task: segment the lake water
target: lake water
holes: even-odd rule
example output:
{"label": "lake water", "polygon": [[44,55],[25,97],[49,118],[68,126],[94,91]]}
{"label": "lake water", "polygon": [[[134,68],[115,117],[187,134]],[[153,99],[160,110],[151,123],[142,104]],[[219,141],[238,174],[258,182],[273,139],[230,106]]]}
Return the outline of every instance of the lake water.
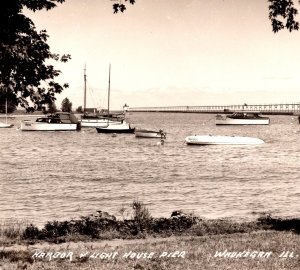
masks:
{"label": "lake water", "polygon": [[[31,221],[39,226],[49,220],[64,220],[94,213],[98,210],[106,211],[119,217],[121,207],[128,207],[135,200],[139,200],[146,204],[154,217],[169,217],[172,211],[180,209],[207,218],[226,217],[239,220],[256,218],[261,212],[268,212],[283,217],[300,215],[300,170],[299,166],[300,156],[300,126],[295,116],[270,116],[271,124],[267,126],[216,126],[214,122],[215,114],[158,113],[131,113],[126,116],[133,126],[154,129],[163,128],[167,133],[167,141],[162,147],[156,139],[138,139],[132,134],[121,134],[114,137],[107,134],[98,134],[95,129],[83,129],[78,132],[23,132],[17,129],[22,118],[16,118],[12,121],[16,126],[11,129],[0,129],[1,151],[0,162],[0,217],[2,221],[11,218]],[[253,146],[187,146],[184,142],[185,137],[197,134],[251,136],[263,139],[266,143],[261,145]]]}

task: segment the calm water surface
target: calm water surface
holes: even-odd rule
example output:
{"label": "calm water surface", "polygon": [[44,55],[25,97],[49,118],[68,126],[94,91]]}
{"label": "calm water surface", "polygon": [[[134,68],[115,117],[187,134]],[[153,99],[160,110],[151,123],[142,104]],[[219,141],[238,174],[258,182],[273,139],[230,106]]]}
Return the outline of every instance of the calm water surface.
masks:
{"label": "calm water surface", "polygon": [[[295,116],[270,116],[272,123],[268,126],[215,126],[214,121],[215,114],[132,113],[127,116],[132,125],[137,127],[155,129],[163,128],[167,133],[167,142],[162,146],[157,144],[159,140],[139,139],[129,134],[119,135],[115,137],[105,134],[98,134],[95,129],[84,129],[78,132],[23,132],[17,129],[20,125],[21,118],[16,118],[12,121],[16,126],[11,129],[0,129],[1,148],[0,165],[0,217],[1,221],[11,218],[31,221],[38,225],[54,219],[63,220],[93,213],[98,210],[106,211],[117,216],[124,205],[127,209],[135,198],[145,203],[154,217],[169,216],[172,211],[180,209],[208,218],[228,217],[235,219],[251,219],[263,212],[269,212],[281,216],[300,216],[300,171],[299,167],[300,155],[300,127]],[[196,134],[230,135],[259,137],[265,141],[264,145],[250,146],[188,146],[184,144],[184,137]]]}

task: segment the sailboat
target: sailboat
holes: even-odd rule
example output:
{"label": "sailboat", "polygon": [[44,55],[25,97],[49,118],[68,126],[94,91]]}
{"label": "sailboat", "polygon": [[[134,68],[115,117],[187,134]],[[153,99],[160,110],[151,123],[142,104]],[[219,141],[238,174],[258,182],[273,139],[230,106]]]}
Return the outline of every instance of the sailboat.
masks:
{"label": "sailboat", "polygon": [[82,115],[80,120],[81,126],[82,127],[104,127],[108,124],[107,123],[108,118],[112,124],[113,123],[120,124],[124,119],[124,112],[118,113],[112,113],[106,112],[100,113],[88,114],[86,111],[86,66],[84,69],[84,105],[83,110],[84,114]]}
{"label": "sailboat", "polygon": [[8,107],[7,103],[7,99],[6,97],[5,108],[5,123],[1,122],[0,123],[0,128],[9,128],[13,127],[13,124],[11,124],[7,123],[7,107]]}
{"label": "sailboat", "polygon": [[[128,124],[125,120],[117,121],[119,122],[114,121],[110,121],[109,118],[108,118],[106,122],[106,126],[96,127],[97,132],[100,133],[134,133],[135,129],[136,128],[132,128],[129,123]],[[110,108],[110,81],[111,65],[109,65],[109,74],[108,93],[108,114],[109,116]]]}

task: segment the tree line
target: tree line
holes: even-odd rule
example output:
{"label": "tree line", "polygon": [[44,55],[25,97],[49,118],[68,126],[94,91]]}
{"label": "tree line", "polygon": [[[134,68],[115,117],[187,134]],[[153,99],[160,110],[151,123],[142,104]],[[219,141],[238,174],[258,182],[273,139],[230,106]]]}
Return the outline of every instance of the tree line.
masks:
{"label": "tree line", "polygon": [[[71,112],[73,111],[72,107],[73,105],[71,101],[67,98],[67,97],[63,99],[61,103],[61,111],[64,112]],[[44,112],[49,113],[54,113],[58,111],[57,107],[54,101],[49,107],[48,105],[48,109],[44,108]],[[77,113],[83,113],[83,111],[82,106],[79,106],[76,110]]]}

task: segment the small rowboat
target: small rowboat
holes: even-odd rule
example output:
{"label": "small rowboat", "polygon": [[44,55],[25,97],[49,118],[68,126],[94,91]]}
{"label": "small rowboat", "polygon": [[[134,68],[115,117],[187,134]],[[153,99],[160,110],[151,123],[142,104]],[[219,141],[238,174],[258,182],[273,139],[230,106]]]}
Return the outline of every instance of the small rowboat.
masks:
{"label": "small rowboat", "polygon": [[117,121],[111,122],[107,121],[107,122],[106,126],[98,127],[96,127],[96,129],[98,133],[134,133],[135,129],[130,126],[130,124],[124,121],[120,122],[115,122]]}
{"label": "small rowboat", "polygon": [[135,136],[139,138],[155,138],[166,139],[166,133],[162,130],[156,131],[140,129],[136,129],[135,132]]}
{"label": "small rowboat", "polygon": [[0,122],[0,128],[9,128],[13,127],[13,124],[4,123]]}
{"label": "small rowboat", "polygon": [[234,145],[253,145],[262,144],[265,142],[264,141],[258,138],[250,137],[228,136],[222,136],[202,135],[197,135],[193,136],[187,136],[185,140],[188,145],[225,145],[229,144]]}

